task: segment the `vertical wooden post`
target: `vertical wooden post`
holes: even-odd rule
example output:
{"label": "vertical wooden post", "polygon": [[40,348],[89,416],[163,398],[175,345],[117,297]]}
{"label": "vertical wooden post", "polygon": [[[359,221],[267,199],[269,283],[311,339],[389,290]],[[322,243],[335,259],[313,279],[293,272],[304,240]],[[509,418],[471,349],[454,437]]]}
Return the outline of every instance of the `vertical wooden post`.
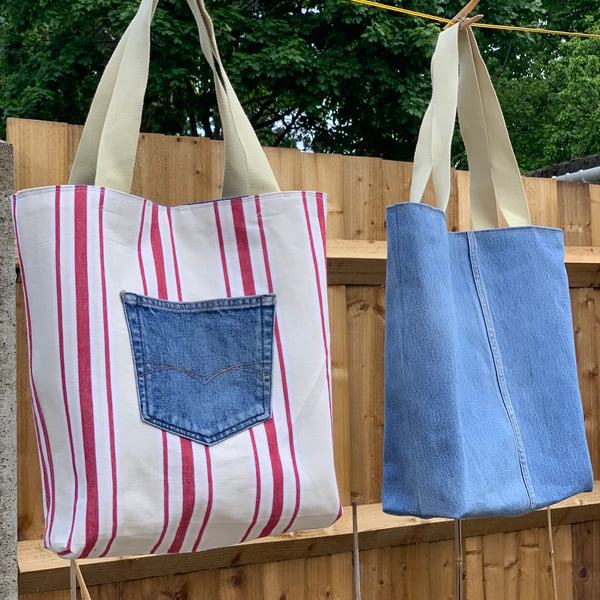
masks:
{"label": "vertical wooden post", "polygon": [[15,302],[16,282],[13,228],[9,198],[13,190],[14,173],[12,145],[0,141],[0,355],[2,359],[0,363],[0,597],[6,600],[16,600],[18,595],[17,586],[17,490],[16,475],[17,471],[16,428],[16,329]]}
{"label": "vertical wooden post", "polygon": [[463,544],[462,523],[460,519],[456,519],[454,522],[454,540],[455,562],[455,600],[464,600],[463,577]]}

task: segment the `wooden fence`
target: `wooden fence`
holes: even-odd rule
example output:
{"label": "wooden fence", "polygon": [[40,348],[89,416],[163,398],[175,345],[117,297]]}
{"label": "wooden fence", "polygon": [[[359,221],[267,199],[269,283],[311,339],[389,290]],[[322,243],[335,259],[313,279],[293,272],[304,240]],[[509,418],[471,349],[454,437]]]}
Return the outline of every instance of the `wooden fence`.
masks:
{"label": "wooden fence", "polygon": [[[328,256],[336,468],[344,506],[357,500],[363,600],[442,600],[454,597],[453,523],[444,519],[424,520],[383,515],[380,504],[382,463],[385,236],[385,206],[408,198],[411,164],[368,158],[308,154],[288,149],[266,149],[282,189],[317,189],[328,193]],[[352,523],[349,509],[339,522],[328,529],[290,534],[197,554],[83,561],[82,568],[94,599],[163,600],[219,599],[277,600],[352,599]],[[533,223],[563,228],[567,245],[566,262],[570,279],[577,356],[587,433],[595,475],[600,480],[600,187],[541,179],[525,179]],[[464,523],[465,547],[466,600],[544,600],[552,597],[552,586],[544,510],[517,518],[468,520]],[[38,461],[30,405],[22,290],[17,291],[17,355],[20,596],[25,600],[67,600],[68,564],[41,548],[43,521]],[[203,139],[141,134],[132,191],[167,205],[218,198],[222,165],[222,143]],[[552,509],[559,595],[562,600],[598,600],[600,596],[600,487],[558,505]],[[8,140],[15,148],[15,189],[66,182],[81,128],[65,124],[23,120],[8,120]],[[448,213],[449,228],[469,229],[468,172],[453,172],[453,192]]]}

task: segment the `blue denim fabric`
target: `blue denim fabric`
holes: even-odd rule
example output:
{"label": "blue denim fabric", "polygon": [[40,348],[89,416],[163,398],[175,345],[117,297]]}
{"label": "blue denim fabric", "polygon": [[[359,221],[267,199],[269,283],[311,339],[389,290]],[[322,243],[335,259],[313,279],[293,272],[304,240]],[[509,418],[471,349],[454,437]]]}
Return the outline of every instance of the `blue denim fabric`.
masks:
{"label": "blue denim fabric", "polygon": [[275,296],[267,295],[193,302],[171,302],[123,292],[121,296],[129,331],[136,374],[141,416],[144,421],[172,433],[209,445],[271,418],[271,381]]}
{"label": "blue denim fabric", "polygon": [[568,284],[564,263],[563,231],[535,226],[470,232],[448,233],[444,213],[430,206],[403,202],[387,209],[388,249],[386,306],[383,510],[391,514],[459,518],[479,516],[521,514],[593,488],[593,480],[578,386]]}

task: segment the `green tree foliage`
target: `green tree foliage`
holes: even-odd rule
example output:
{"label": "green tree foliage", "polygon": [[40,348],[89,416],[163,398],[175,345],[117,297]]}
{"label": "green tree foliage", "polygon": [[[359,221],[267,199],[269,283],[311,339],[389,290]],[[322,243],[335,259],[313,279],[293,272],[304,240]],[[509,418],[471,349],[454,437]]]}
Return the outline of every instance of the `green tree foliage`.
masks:
{"label": "green tree foliage", "polygon": [[[521,78],[508,77],[506,73],[499,76],[496,85],[515,150],[522,170],[526,171],[600,152],[600,39],[560,38],[549,39],[544,36],[544,45],[539,44],[539,53],[532,58],[530,71]],[[584,31],[600,33],[600,26],[588,23]],[[567,22],[557,24],[564,28]]]}
{"label": "green tree foliage", "polygon": [[[526,171],[600,152],[600,44],[600,40],[547,35],[517,33],[511,35],[528,41],[502,65],[487,58],[521,170]],[[553,0],[542,0],[544,13],[539,26],[552,30],[596,33],[600,33],[600,6],[593,0],[576,0],[568,2]],[[485,32],[485,38],[493,37],[495,32]]]}
{"label": "green tree foliage", "polygon": [[[223,59],[236,91],[263,143],[268,145],[301,146],[317,151],[376,156],[399,160],[411,160],[419,124],[430,95],[429,63],[440,24],[343,0],[206,0],[213,18]],[[135,10],[139,0],[2,0],[0,7],[0,124],[8,115],[83,123],[101,71]],[[477,35],[499,94],[521,167],[525,170],[575,155],[597,152],[599,85],[598,44],[594,41],[527,34],[478,30]],[[160,0],[153,28],[152,62],[142,126],[143,130],[174,134],[199,134],[219,138],[221,133],[211,75],[200,54],[195,26],[185,0]],[[579,0],[567,3],[555,0],[511,1],[479,4],[486,22],[590,30],[600,9],[593,0]],[[453,0],[386,0],[406,8],[446,16],[455,14],[464,3]],[[458,144],[455,162],[464,167],[464,159]]]}

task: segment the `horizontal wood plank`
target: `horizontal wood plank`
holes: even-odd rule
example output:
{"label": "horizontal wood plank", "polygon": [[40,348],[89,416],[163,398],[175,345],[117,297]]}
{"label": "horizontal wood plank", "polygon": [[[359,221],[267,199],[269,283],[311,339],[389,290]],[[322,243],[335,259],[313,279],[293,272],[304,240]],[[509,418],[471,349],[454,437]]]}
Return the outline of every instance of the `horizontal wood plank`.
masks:
{"label": "horizontal wood plank", "polygon": [[[351,510],[347,509],[339,520],[329,528],[291,533],[247,542],[239,545],[189,554],[88,559],[79,562],[87,584],[91,586],[100,584],[244,565],[302,558],[307,558],[351,552],[353,543]],[[420,519],[413,517],[397,517],[384,514],[380,504],[358,506],[359,549],[365,550],[452,539],[454,530],[453,521],[446,519]],[[44,549],[41,541],[23,541],[18,544],[19,584],[20,593],[31,593],[69,588],[69,562]],[[552,506],[553,526],[590,521],[600,519],[600,482],[596,481],[593,492],[578,495]],[[471,519],[463,521],[463,530],[465,537],[520,530],[546,526],[546,510],[539,510],[519,517],[505,518]]]}
{"label": "horizontal wood plank", "polygon": [[569,246],[565,248],[565,261],[570,287],[576,288],[587,287],[600,287],[600,247],[584,246]]}
{"label": "horizontal wood plank", "polygon": [[[329,239],[327,243],[327,254],[328,284],[333,285],[385,285],[387,252],[387,243],[383,241],[373,241]],[[586,247],[570,246],[565,248],[565,263],[570,288],[600,287],[600,247]],[[15,267],[18,279],[20,274],[19,257],[15,257]]]}
{"label": "horizontal wood plank", "polygon": [[[387,252],[386,241],[339,240],[331,239],[327,241],[328,282],[332,285],[385,285],[385,279]],[[565,250],[565,264],[569,280],[569,284],[571,288],[590,287],[600,287],[600,247],[584,246],[567,246]]]}
{"label": "horizontal wood plank", "polygon": [[385,285],[387,250],[387,243],[382,241],[343,240],[327,239],[327,248],[328,284],[333,285]]}

